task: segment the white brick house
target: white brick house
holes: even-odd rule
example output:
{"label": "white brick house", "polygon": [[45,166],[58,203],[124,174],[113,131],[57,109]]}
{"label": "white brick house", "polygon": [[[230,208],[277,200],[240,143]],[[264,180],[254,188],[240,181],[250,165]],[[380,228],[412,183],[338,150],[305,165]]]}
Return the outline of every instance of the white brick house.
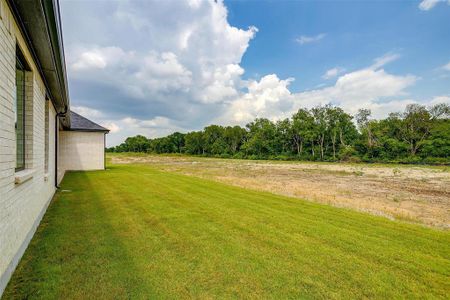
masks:
{"label": "white brick house", "polygon": [[108,130],[70,111],[58,0],[35,0],[31,1],[13,0],[0,0],[0,297],[4,289],[36,229],[66,170],[81,170],[104,169],[105,135]]}

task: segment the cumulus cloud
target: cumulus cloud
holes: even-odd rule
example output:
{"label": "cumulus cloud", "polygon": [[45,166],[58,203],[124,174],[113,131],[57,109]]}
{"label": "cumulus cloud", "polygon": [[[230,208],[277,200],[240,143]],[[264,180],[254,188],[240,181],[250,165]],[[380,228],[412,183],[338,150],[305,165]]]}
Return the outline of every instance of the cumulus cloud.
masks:
{"label": "cumulus cloud", "polygon": [[417,77],[410,75],[401,76],[389,74],[383,69],[376,70],[368,68],[341,75],[337,80],[334,86],[328,87],[322,89],[314,90],[296,94],[296,99],[299,103],[303,103],[311,106],[317,104],[325,104],[330,102],[339,105],[348,111],[353,112],[359,108],[381,100],[387,97],[394,97],[406,95],[405,89],[415,83]]}
{"label": "cumulus cloud", "polygon": [[[149,1],[141,2],[124,1],[108,3],[94,2],[89,10],[83,9],[83,2],[65,2],[62,9],[66,42],[66,54],[71,91],[72,102],[79,106],[103,112],[106,122],[114,121],[121,133],[125,132],[123,126],[132,126],[123,121],[129,117],[144,122],[136,122],[134,128],[137,133],[149,132],[145,125],[156,118],[166,118],[171,122],[159,124],[172,130],[177,128],[196,129],[225,112],[231,100],[237,99],[247,82],[241,78],[245,71],[239,64],[257,30],[256,26],[244,29],[231,26],[227,20],[227,9],[222,1],[168,1],[159,2]],[[73,11],[84,11],[75,20]],[[112,134],[110,138],[118,142]],[[99,18],[103,24],[99,25]]]}
{"label": "cumulus cloud", "polygon": [[104,69],[124,59],[125,56],[130,55],[126,53],[119,47],[99,47],[95,46],[89,49],[78,48],[74,50],[77,51],[72,55],[75,57],[69,65],[70,70],[74,72],[78,72],[85,71],[90,72],[97,69]]}
{"label": "cumulus cloud", "polygon": [[243,94],[237,99],[231,103],[229,109],[225,113],[216,120],[219,123],[227,124],[231,123],[243,125],[257,117],[263,117],[273,119],[278,119],[288,115],[292,110],[292,105],[294,104],[292,95],[288,88],[289,84],[293,81],[293,78],[289,78],[284,80],[279,79],[276,73],[262,77],[259,81],[253,80],[248,83],[247,92]]}
{"label": "cumulus cloud", "polygon": [[[424,0],[420,2],[419,7],[421,10],[426,11],[430,10],[436,6],[439,2],[443,2],[446,0]],[[450,1],[447,2],[450,4]]]}
{"label": "cumulus cloud", "polygon": [[339,76],[334,85],[329,87],[299,93],[295,94],[296,102],[310,107],[319,104],[333,103],[340,106],[347,111],[354,114],[361,107],[376,108],[381,111],[384,106],[384,114],[390,110],[389,105],[398,105],[402,104],[395,100],[387,101],[387,98],[398,97],[403,97],[407,95],[406,89],[414,84],[419,79],[415,76],[411,75],[398,75],[390,74],[382,68],[384,65],[397,59],[399,56],[395,54],[387,54],[383,56],[375,59],[373,64],[366,68],[350,72]]}
{"label": "cumulus cloud", "polygon": [[303,35],[297,38],[296,39],[297,42],[302,45],[312,43],[317,42],[323,39],[326,35],[325,33],[320,33],[320,34],[313,36],[309,36]]}
{"label": "cumulus cloud", "polygon": [[116,6],[110,17],[123,28],[116,28],[117,32],[130,28],[125,37],[119,33],[117,39],[111,39],[110,43],[122,43],[114,46],[93,44],[87,45],[68,45],[69,74],[74,80],[96,82],[114,86],[125,94],[152,100],[161,98],[161,94],[169,90],[185,93],[184,98],[196,102],[220,102],[236,94],[235,88],[239,86],[240,77],[244,72],[239,63],[251,40],[257,31],[255,27],[241,29],[231,26],[227,21],[227,10],[222,1],[189,1],[185,2],[173,1],[155,2],[144,2],[136,3],[126,2],[112,3]]}
{"label": "cumulus cloud", "polygon": [[[239,124],[243,125],[257,117],[265,117],[273,120],[288,117],[300,107],[309,107],[332,102],[351,112],[361,107],[368,107],[380,114],[409,103],[407,89],[419,79],[415,76],[391,74],[382,68],[397,59],[399,55],[390,53],[376,59],[367,67],[347,72],[342,68],[329,69],[323,78],[336,80],[331,86],[318,86],[312,90],[295,93],[289,89],[294,78],[281,78],[276,74],[268,74],[252,80],[244,80],[245,71],[241,65],[241,60],[257,31],[256,27],[236,28],[227,22],[227,9],[222,1],[169,1],[154,1],[135,2],[91,2],[89,10],[83,9],[84,2],[62,2],[62,9],[66,43],[66,54],[71,95],[74,110],[111,130],[108,140],[108,145],[115,145],[132,135],[141,134],[151,137],[158,137],[177,131],[184,132],[203,128],[206,124],[217,123],[228,125]],[[299,44],[312,43],[324,38],[325,33],[313,37],[303,36],[298,39]],[[82,11],[86,12],[75,17],[74,11]]]}
{"label": "cumulus cloud", "polygon": [[360,108],[365,107],[373,109],[375,116],[385,116],[389,111],[401,109],[405,104],[409,104],[413,100],[386,100],[391,97],[407,97],[406,89],[414,84],[419,79],[412,75],[396,75],[390,74],[380,67],[397,59],[399,55],[388,54],[374,60],[373,64],[366,68],[346,73],[338,77],[334,85],[303,92],[291,93],[288,85],[293,81],[293,77],[285,80],[280,79],[274,74],[265,76],[259,81],[251,81],[248,86],[248,91],[233,103],[224,118],[228,122],[243,124],[252,120],[257,117],[266,117],[274,120],[290,116],[301,107],[310,107],[332,103],[340,106],[348,112],[354,113]]}

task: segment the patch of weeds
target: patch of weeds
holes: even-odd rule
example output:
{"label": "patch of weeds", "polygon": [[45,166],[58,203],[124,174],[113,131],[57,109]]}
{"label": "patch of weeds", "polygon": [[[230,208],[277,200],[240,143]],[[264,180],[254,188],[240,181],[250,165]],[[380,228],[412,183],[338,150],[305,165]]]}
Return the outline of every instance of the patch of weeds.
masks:
{"label": "patch of weeds", "polygon": [[395,176],[400,175],[401,172],[399,168],[395,168],[391,171],[393,171],[393,175]]}
{"label": "patch of weeds", "polygon": [[394,218],[398,220],[404,221],[412,223],[418,223],[418,221],[417,219],[413,217],[408,214],[400,213],[396,214],[394,214]]}
{"label": "patch of weeds", "polygon": [[360,170],[356,170],[352,172],[354,173],[353,174],[356,176],[363,176],[364,174],[364,172]]}

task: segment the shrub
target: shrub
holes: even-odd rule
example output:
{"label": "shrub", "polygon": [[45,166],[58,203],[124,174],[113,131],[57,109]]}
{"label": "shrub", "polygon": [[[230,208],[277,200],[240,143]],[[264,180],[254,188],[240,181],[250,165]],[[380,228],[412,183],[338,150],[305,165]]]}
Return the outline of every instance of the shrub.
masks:
{"label": "shrub", "polygon": [[349,161],[350,158],[355,157],[356,157],[357,152],[355,148],[351,146],[345,146],[341,148],[338,154],[338,156],[341,161]]}

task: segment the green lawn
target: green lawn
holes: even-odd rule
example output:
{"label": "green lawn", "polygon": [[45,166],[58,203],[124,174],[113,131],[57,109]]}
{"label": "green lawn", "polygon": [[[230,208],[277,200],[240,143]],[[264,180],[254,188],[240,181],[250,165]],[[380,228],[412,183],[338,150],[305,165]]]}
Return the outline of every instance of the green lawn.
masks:
{"label": "green lawn", "polygon": [[58,192],[4,294],[4,299],[43,298],[75,299],[172,298],[441,298],[448,298],[450,294],[450,232],[431,229],[346,210],[326,206],[261,192],[252,191],[191,177],[165,172],[143,165],[113,165],[108,171],[67,173],[62,185],[62,191]]}

